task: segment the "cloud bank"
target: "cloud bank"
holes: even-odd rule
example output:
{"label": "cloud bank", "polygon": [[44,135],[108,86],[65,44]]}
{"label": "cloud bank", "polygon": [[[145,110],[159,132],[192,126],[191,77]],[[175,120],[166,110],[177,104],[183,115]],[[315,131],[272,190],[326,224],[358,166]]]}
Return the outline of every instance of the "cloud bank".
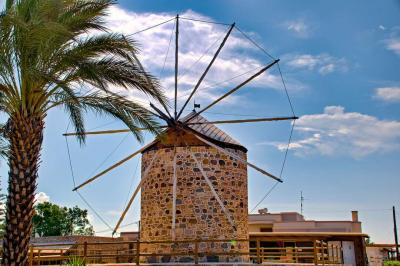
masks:
{"label": "cloud bank", "polygon": [[[168,96],[173,99],[174,75],[174,30],[175,26],[173,21],[135,35],[130,35],[136,32],[172,18],[175,14],[163,13],[137,13],[123,9],[118,6],[113,6],[109,11],[109,15],[106,20],[108,28],[112,31],[132,36],[139,43],[141,52],[139,56],[142,62],[151,73],[159,78]],[[234,29],[217,59],[207,75],[195,96],[196,100],[208,103],[216,99],[231,88],[240,83],[269,63],[271,59],[259,53],[252,44]],[[190,93],[214,54],[228,30],[229,26],[224,26],[197,22],[180,19],[179,44],[179,102],[184,101]],[[248,86],[271,89],[282,89],[282,84],[279,75],[271,69],[252,81]],[[180,15],[183,18],[187,17],[210,21],[213,19],[189,10]],[[233,104],[244,100],[236,94],[224,99],[220,104]],[[288,79],[287,84],[290,90],[300,89],[304,87],[301,83]],[[125,96],[148,103],[147,98],[135,93],[131,93]],[[114,88],[119,92],[125,93],[122,89]]]}
{"label": "cloud bank", "polygon": [[[313,154],[317,154],[329,156],[350,156],[354,158],[359,158],[376,153],[386,153],[400,149],[400,121],[381,120],[376,117],[356,112],[346,112],[344,107],[340,106],[327,106],[321,114],[304,115],[297,120],[295,129],[300,138],[295,139],[290,146],[290,149],[294,151],[296,155],[303,156]],[[286,143],[262,143],[273,145],[280,150],[286,150]]]}
{"label": "cloud bank", "polygon": [[312,71],[316,71],[321,74],[324,75],[337,71],[342,72],[348,71],[348,64],[346,58],[337,58],[328,54],[324,53],[319,55],[303,54],[288,55],[284,57],[288,60],[287,65],[292,68],[298,69],[302,69]]}
{"label": "cloud bank", "polygon": [[383,87],[375,89],[375,98],[388,102],[400,102],[400,87]]}

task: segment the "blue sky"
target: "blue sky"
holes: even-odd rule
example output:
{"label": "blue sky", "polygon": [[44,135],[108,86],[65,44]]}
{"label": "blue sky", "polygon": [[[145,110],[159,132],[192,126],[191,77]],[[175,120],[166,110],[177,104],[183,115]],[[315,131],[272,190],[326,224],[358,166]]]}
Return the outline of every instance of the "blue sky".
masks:
{"label": "blue sky", "polygon": [[[400,209],[399,187],[400,131],[400,20],[400,1],[178,1],[131,1],[125,0],[111,10],[107,22],[111,30],[129,34],[171,18],[180,12],[181,16],[229,23],[236,22],[239,27],[264,47],[273,56],[281,59],[280,64],[295,111],[300,118],[294,131],[292,144],[283,174],[284,183],[277,186],[259,207],[267,207],[271,212],[300,211],[300,190],[305,195],[304,212],[307,219],[350,220],[350,210],[359,210],[364,230],[376,242],[393,242],[390,207],[395,205]],[[87,207],[73,191],[64,136],[68,122],[62,110],[53,110],[47,117],[38,191],[45,193],[52,201],[62,205]],[[290,115],[290,109],[279,78],[279,72],[275,68],[204,114],[207,119],[225,119]],[[194,99],[204,106],[242,80],[243,76],[215,87],[214,84],[265,65],[270,59],[246,41],[239,32],[234,31]],[[187,94],[193,86],[227,30],[225,26],[181,21],[180,83],[179,90],[180,96]],[[284,148],[290,132],[290,122],[277,122],[268,124],[248,124],[220,127],[248,148],[249,160],[278,175],[284,155]],[[138,182],[140,169],[139,157],[84,188],[81,192],[92,206],[113,227],[132,190]],[[75,177],[79,183],[142,146],[129,134],[88,137],[86,146],[80,147],[73,138],[69,139]],[[167,54],[169,40],[174,26],[172,22],[145,33],[132,36],[140,43],[142,63],[155,75],[159,77],[168,95],[172,96],[173,45]],[[253,208],[275,182],[249,169],[249,207]],[[124,127],[120,123],[107,118],[87,114],[87,129],[107,129]],[[128,224],[139,220],[139,201],[135,202],[124,223]],[[97,232],[107,228],[90,210],[90,216]],[[146,103],[147,99],[141,95],[116,89],[132,99]],[[6,184],[7,168],[4,162],[1,168],[2,184]],[[191,67],[207,48],[211,48],[196,65]],[[134,224],[123,229],[135,229]],[[146,143],[153,138],[147,135]]]}

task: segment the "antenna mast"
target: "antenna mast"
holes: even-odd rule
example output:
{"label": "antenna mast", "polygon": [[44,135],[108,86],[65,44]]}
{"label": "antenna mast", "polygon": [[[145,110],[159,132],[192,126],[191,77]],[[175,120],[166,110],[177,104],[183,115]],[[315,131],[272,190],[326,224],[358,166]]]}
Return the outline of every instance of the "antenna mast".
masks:
{"label": "antenna mast", "polygon": [[301,204],[301,215],[303,215],[303,205],[304,199],[302,191],[301,192],[300,198]]}

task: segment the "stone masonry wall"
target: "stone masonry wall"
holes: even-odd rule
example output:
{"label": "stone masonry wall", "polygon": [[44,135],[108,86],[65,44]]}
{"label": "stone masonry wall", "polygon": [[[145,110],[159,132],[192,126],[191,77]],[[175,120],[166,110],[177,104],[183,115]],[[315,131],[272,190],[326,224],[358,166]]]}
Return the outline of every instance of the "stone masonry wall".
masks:
{"label": "stone masonry wall", "polygon": [[[165,148],[158,148],[144,152],[142,159],[142,175],[145,179],[142,186],[141,199],[141,226],[140,237],[142,241],[148,241],[173,240],[172,224],[173,174],[173,164],[175,151],[177,155],[177,183],[175,240],[214,239],[248,239],[248,205],[247,166],[233,158],[209,146],[191,146],[187,147]],[[228,241],[219,243],[199,243],[199,252],[205,252],[210,251],[215,252],[238,251],[248,252],[248,242],[233,242]],[[173,252],[184,252],[193,251],[194,244],[187,243],[185,244],[146,244],[141,247],[142,252],[158,254]],[[236,227],[233,228],[211,191],[190,152],[194,154],[203,168],[224,205],[231,215]],[[192,260],[187,256],[178,256],[174,257],[162,256],[147,257],[149,261],[178,261],[183,262]],[[200,261],[226,261],[231,259],[221,257],[203,256]],[[239,150],[227,149],[231,152],[246,160],[246,153]],[[157,151],[157,156],[148,174],[144,177],[144,172]],[[238,260],[237,256],[234,260]]]}

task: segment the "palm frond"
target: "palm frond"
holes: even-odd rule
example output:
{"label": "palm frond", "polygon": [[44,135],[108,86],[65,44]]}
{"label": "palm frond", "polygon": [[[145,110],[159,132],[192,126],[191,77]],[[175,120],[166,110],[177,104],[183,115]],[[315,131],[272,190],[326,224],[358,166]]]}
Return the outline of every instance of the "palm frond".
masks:
{"label": "palm frond", "polygon": [[[100,115],[111,116],[120,120],[128,127],[135,136],[138,141],[143,142],[143,132],[142,128],[145,128],[154,134],[159,134],[160,132],[159,125],[150,111],[144,107],[119,95],[112,93],[95,92],[90,94],[78,97],[79,106],[75,104],[75,108],[85,111],[92,111]],[[57,105],[74,105],[73,101],[68,96],[64,94],[58,98],[59,101]],[[81,142],[84,142],[85,135],[83,134],[78,134]],[[84,129],[78,132],[83,133]]]}

